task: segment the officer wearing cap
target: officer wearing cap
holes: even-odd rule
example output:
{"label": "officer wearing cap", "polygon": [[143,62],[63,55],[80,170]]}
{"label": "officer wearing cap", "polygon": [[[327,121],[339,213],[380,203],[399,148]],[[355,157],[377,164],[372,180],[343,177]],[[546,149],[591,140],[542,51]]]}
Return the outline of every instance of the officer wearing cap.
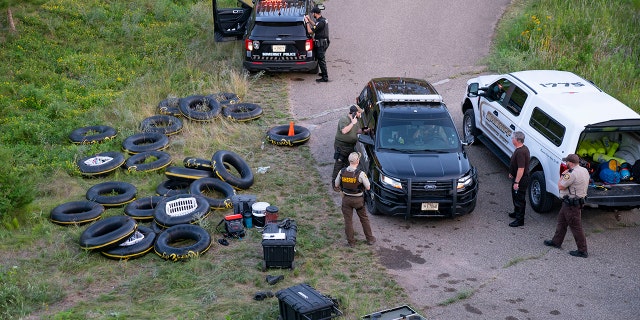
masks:
{"label": "officer wearing cap", "polygon": [[590,177],[587,169],[579,165],[580,158],[575,154],[570,154],[561,160],[565,162],[568,169],[563,172],[558,182],[559,193],[562,198],[562,206],[559,212],[556,230],[554,236],[551,240],[545,240],[544,244],[551,247],[560,248],[563,242],[568,227],[570,228],[577,245],[577,250],[568,252],[573,256],[587,258],[588,256],[586,238],[581,223],[581,212],[587,192]]}
{"label": "officer wearing cap", "polygon": [[315,80],[318,82],[328,82],[328,77],[325,54],[330,44],[329,35],[329,28],[328,21],[321,14],[321,9],[316,6],[311,9],[311,12],[315,21],[314,23],[308,15],[304,17],[308,33],[314,35],[314,48],[320,71],[321,78]]}
{"label": "officer wearing cap", "polygon": [[349,166],[342,169],[334,181],[334,187],[340,188],[342,195],[342,203],[341,208],[345,222],[345,232],[348,246],[352,247],[356,244],[355,239],[353,225],[353,210],[355,209],[360,221],[366,238],[367,244],[372,245],[375,243],[376,239],[372,234],[371,228],[364,204],[364,191],[370,189],[370,183],[366,173],[358,168],[360,156],[358,152],[353,152],[348,155]]}
{"label": "officer wearing cap", "polygon": [[358,133],[363,133],[361,123],[358,119],[362,117],[363,109],[354,104],[349,107],[349,114],[345,115],[339,119],[336,133],[334,141],[334,157],[335,161],[332,176],[332,184],[341,169],[349,165],[348,161],[348,157],[350,153],[354,152],[356,142],[358,138]]}

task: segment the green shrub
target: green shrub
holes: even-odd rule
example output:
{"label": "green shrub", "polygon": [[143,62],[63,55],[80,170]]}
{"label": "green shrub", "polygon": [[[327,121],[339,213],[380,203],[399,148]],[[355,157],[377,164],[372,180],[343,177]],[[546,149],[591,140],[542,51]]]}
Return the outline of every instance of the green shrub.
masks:
{"label": "green shrub", "polygon": [[4,146],[0,146],[0,172],[3,172],[0,175],[0,220],[7,220],[10,213],[17,213],[20,208],[33,200],[35,195],[35,185],[30,181],[29,177],[32,173],[28,171],[29,167],[26,167],[24,163],[20,163],[11,149]]}
{"label": "green shrub", "polygon": [[581,1],[542,0],[540,1],[517,1],[511,11],[507,13],[498,26],[493,52],[488,59],[489,68],[498,72],[509,72],[528,69],[555,69],[571,71],[595,83],[607,92],[635,110],[640,111],[640,42],[640,28],[639,1],[601,1],[595,0]]}

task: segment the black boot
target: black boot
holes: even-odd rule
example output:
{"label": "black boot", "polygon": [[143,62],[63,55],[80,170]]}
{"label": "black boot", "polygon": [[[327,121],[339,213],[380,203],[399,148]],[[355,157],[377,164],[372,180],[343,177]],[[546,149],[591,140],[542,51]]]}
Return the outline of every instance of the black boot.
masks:
{"label": "black boot", "polygon": [[517,227],[522,226],[524,225],[524,221],[522,220],[516,219],[510,223],[509,226],[512,227]]}
{"label": "black boot", "polygon": [[524,208],[518,208],[515,208],[514,216],[515,220],[510,223],[509,226],[512,227],[516,227],[523,226],[524,224],[524,214],[525,216]]}

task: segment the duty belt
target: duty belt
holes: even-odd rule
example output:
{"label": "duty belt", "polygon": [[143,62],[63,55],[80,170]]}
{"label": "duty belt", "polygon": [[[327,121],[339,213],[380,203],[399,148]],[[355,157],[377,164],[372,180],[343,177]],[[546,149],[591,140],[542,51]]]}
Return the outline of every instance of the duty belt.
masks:
{"label": "duty belt", "polygon": [[344,192],[342,193],[346,196],[355,197],[361,197],[363,194],[362,193],[358,194],[349,194]]}
{"label": "duty belt", "polygon": [[585,199],[583,198],[571,198],[567,196],[564,196],[562,200],[563,200],[564,203],[566,203],[571,206],[580,206],[584,205],[585,201]]}

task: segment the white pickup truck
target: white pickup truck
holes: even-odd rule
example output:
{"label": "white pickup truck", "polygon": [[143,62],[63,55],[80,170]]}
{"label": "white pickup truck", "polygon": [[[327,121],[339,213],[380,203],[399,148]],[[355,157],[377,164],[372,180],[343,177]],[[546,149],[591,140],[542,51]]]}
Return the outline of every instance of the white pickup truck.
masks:
{"label": "white pickup truck", "polygon": [[510,143],[513,131],[522,131],[531,155],[530,168],[531,182],[528,190],[530,205],[537,212],[548,212],[560,194],[557,185],[560,173],[566,169],[561,159],[572,153],[578,154],[582,159],[581,164],[592,171],[592,179],[587,198],[587,204],[593,206],[627,209],[640,206],[640,180],[629,176],[628,172],[616,173],[622,178],[613,183],[601,180],[598,174],[604,163],[614,159],[618,165],[613,171],[627,169],[640,159],[640,115],[590,82],[570,72],[550,70],[531,70],[499,75],[485,75],[468,80],[466,94],[462,102],[464,140],[469,143],[479,140],[501,160],[507,165],[515,147]]}

